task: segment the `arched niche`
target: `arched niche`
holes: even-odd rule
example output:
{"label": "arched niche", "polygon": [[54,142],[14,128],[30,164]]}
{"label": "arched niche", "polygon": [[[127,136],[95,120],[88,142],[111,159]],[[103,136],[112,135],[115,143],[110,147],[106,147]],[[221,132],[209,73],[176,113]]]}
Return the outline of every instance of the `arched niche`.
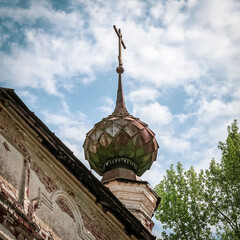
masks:
{"label": "arched niche", "polygon": [[84,226],[80,211],[74,201],[67,193],[62,190],[56,190],[51,194],[49,199],[52,204],[51,210],[48,208],[44,207],[44,204],[41,204],[41,207],[36,211],[36,215],[40,218],[47,224],[49,228],[53,230],[59,238],[71,240],[72,239],[79,239],[94,240],[95,238]]}

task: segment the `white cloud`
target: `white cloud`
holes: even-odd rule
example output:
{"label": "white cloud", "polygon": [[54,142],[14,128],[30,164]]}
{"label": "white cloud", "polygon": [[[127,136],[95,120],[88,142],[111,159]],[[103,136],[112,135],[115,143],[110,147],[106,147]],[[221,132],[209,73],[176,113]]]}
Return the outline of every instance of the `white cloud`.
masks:
{"label": "white cloud", "polygon": [[178,121],[180,122],[178,123],[182,123],[188,119],[190,117],[186,114],[177,114],[174,116],[177,120]]}
{"label": "white cloud", "polygon": [[[152,38],[148,40],[148,45],[144,45],[140,43],[139,45],[134,44],[131,48],[133,48],[134,53],[128,53],[129,58],[126,61],[126,70],[129,75],[141,82],[149,82],[153,83],[156,87],[171,86],[175,86],[183,85],[194,79],[201,77],[204,73],[200,68],[198,62],[194,59],[189,59],[188,57],[181,47],[174,46],[170,46],[165,44],[161,44],[161,38],[160,36],[159,41],[155,44],[153,39],[157,40],[154,33],[144,33],[147,37]],[[136,32],[136,36],[139,36],[139,32]],[[146,36],[140,37],[140,39],[146,38]]]}
{"label": "white cloud", "polygon": [[202,123],[210,124],[217,121],[220,118],[229,118],[229,116],[232,117],[240,117],[239,109],[238,106],[240,106],[240,101],[232,101],[229,103],[225,103],[222,101],[218,99],[215,99],[209,102],[204,99],[202,100],[200,104],[201,106],[198,113],[197,113],[199,116],[199,121],[204,122]]}
{"label": "white cloud", "polygon": [[36,105],[37,96],[26,90],[21,90],[19,91],[18,92],[19,96],[25,100],[23,101],[25,101],[29,104],[30,104],[31,107],[35,107]]}
{"label": "white cloud", "polygon": [[159,2],[155,5],[157,6],[153,5],[150,11],[155,18],[157,19],[161,19],[164,25],[170,25],[174,22],[176,23],[184,21],[186,17],[184,15],[182,12],[182,8],[187,6],[187,4],[189,4],[184,1],[174,1],[170,0],[170,1],[163,2]]}
{"label": "white cloud", "polygon": [[41,19],[49,23],[54,25],[54,31],[65,30],[69,29],[68,31],[76,28],[76,26],[81,27],[83,26],[83,20],[80,15],[76,12],[71,12],[67,13],[63,11],[55,11],[47,0],[37,1],[38,0],[33,0],[29,2],[31,7],[27,8],[17,8],[1,7],[0,10],[1,17],[10,17],[16,21],[17,22],[22,24],[23,23],[28,25],[26,26],[30,26],[33,24],[39,19]]}
{"label": "white cloud", "polygon": [[164,169],[160,162],[161,162],[162,159],[159,157],[157,161],[153,163],[152,168],[151,166],[151,171],[146,171],[141,177],[141,179],[149,182],[153,187],[157,184],[159,184],[161,180],[162,180],[165,173]]}
{"label": "white cloud", "polygon": [[62,111],[57,113],[55,112],[44,111],[43,114],[45,119],[44,122],[49,125],[53,128],[57,135],[74,153],[84,164],[88,166],[85,161],[84,158],[83,150],[82,146],[85,139],[87,131],[92,127],[88,125],[89,120],[88,122],[86,115],[84,113],[80,112],[71,113],[67,104],[64,100],[61,101],[63,108],[62,106]]}
{"label": "white cloud", "polygon": [[143,104],[139,105],[140,104],[134,104],[133,107],[133,112],[134,116],[138,116],[146,122],[150,124],[152,124],[150,123],[156,124],[159,126],[164,126],[169,124],[172,120],[172,115],[167,106],[163,106],[161,105],[157,102],[154,102],[147,105]]}
{"label": "white cloud", "polygon": [[[169,133],[158,133],[161,134],[159,138],[161,143],[162,143],[163,147],[172,153],[182,153],[186,152],[190,150],[190,142],[182,138],[177,138],[172,135],[168,132]],[[177,160],[180,161],[180,159]]]}
{"label": "white cloud", "polygon": [[[3,16],[12,18],[21,24],[28,22],[30,26],[26,28],[24,33],[26,45],[25,47],[16,44],[12,46],[10,54],[1,52],[1,63],[2,81],[6,82],[10,85],[15,86],[38,88],[42,88],[46,91],[52,94],[59,94],[59,89],[62,85],[67,90],[73,89],[73,81],[87,83],[94,80],[96,70],[104,71],[109,68],[108,63],[111,56],[109,52],[113,46],[106,43],[111,39],[113,35],[106,34],[106,29],[99,27],[85,30],[82,26],[84,22],[81,15],[77,11],[68,13],[53,10],[49,4],[45,1],[41,2],[33,1],[29,9],[24,9],[20,8],[16,9],[1,8],[0,11]],[[42,28],[31,28],[37,19],[43,19],[50,27],[50,29]],[[106,51],[102,51],[104,45],[109,47]],[[93,36],[93,39],[88,39],[87,35]],[[93,44],[94,37],[96,37],[96,44]]]}
{"label": "white cloud", "polygon": [[132,103],[144,103],[148,101],[152,101],[156,100],[159,95],[159,93],[156,89],[146,88],[142,88],[135,90],[129,93],[128,98]]}
{"label": "white cloud", "polygon": [[[26,35],[29,48],[25,49],[18,46],[12,48],[12,53],[10,56],[4,53],[1,54],[2,70],[3,74],[2,79],[13,85],[17,85],[22,87],[29,86],[35,88],[39,87],[52,94],[58,94],[58,88],[63,86],[67,89],[72,87],[72,79],[70,78],[83,74],[88,75],[88,77],[84,78],[84,82],[88,82],[94,80],[93,68],[101,65],[100,56],[98,46],[95,48],[91,48],[91,44],[76,38],[70,39],[66,39],[63,37],[56,37],[48,34],[42,31],[34,30],[30,30],[26,32]],[[78,76],[77,81],[81,80]]]}
{"label": "white cloud", "polygon": [[183,29],[179,26],[175,25],[172,25],[167,29],[165,37],[167,41],[171,43],[172,42],[174,43],[179,42],[183,42],[185,39],[185,34]]}
{"label": "white cloud", "polygon": [[[80,116],[70,112],[68,105],[64,101],[65,90],[72,91],[77,85],[89,83],[97,79],[98,73],[106,73],[114,71],[112,66],[117,64],[117,38],[112,28],[113,23],[122,29],[124,41],[127,47],[123,52],[123,61],[125,72],[129,79],[129,85],[134,86],[134,90],[126,98],[133,106],[133,114],[153,126],[161,147],[159,154],[164,151],[164,157],[158,160],[164,162],[163,168],[172,161],[187,161],[191,163],[206,166],[208,155],[210,160],[217,151],[216,145],[219,140],[226,136],[226,126],[235,118],[239,118],[240,68],[239,69],[240,55],[239,33],[240,25],[240,3],[234,0],[224,1],[211,0],[169,1],[145,1],[131,0],[127,4],[123,1],[90,1],[76,1],[71,2],[70,11],[55,10],[48,1],[31,1],[30,8],[0,8],[0,17],[13,20],[3,22],[4,26],[12,33],[16,30],[13,21],[17,22],[23,29],[24,45],[11,40],[8,52],[0,51],[0,61],[1,81],[8,85],[21,88],[27,87],[36,89],[40,88],[49,93],[60,96],[63,112],[59,113],[47,113],[46,122],[55,126],[60,137],[74,149],[83,141],[85,132],[89,129],[86,122],[87,116]],[[184,88],[184,109],[174,115],[174,102],[167,106],[168,102],[160,103],[163,97],[159,92],[159,88],[165,93],[174,91],[180,87]],[[114,102],[106,95],[96,108],[107,115],[113,111]],[[1,34],[0,41],[1,46],[9,39],[10,34]],[[161,167],[153,167],[155,172],[161,171]],[[23,89],[22,96],[30,94]],[[38,20],[42,21],[43,25],[37,25]],[[29,96],[35,103],[34,97]]]}
{"label": "white cloud", "polygon": [[[239,28],[239,17],[234,10],[239,6],[233,1],[219,5],[217,1],[212,0],[209,4],[204,1],[200,4],[195,1],[174,1],[170,0],[164,3],[158,2],[153,5],[136,0],[130,1],[127,5],[121,0],[117,6],[111,1],[107,2],[102,1],[81,3],[85,5],[84,12],[75,11],[67,12],[54,10],[47,1],[33,1],[29,9],[15,9],[1,8],[1,15],[7,17],[11,16],[20,23],[29,21],[32,25],[37,19],[42,19],[50,24],[50,33],[43,30],[32,30],[30,25],[26,31],[27,48],[16,46],[12,51],[12,55],[1,54],[4,69],[8,70],[4,76],[5,80],[22,86],[41,87],[55,95],[61,85],[69,90],[73,89],[72,78],[76,79],[76,75],[84,84],[94,80],[97,71],[105,71],[109,69],[114,50],[117,44],[113,44],[116,39],[113,30],[109,33],[111,26],[109,22],[119,23],[124,29],[123,34],[127,48],[126,52],[127,58],[124,62],[127,74],[137,80],[143,82],[151,82],[157,86],[170,86],[185,85],[205,75],[209,67],[227,69],[229,74],[235,76],[239,75],[239,71],[234,62],[239,54],[239,45],[235,44],[237,37],[236,33]],[[147,14],[147,6],[148,4],[154,17],[163,21],[164,27],[155,26],[153,21]],[[143,22],[136,20],[143,15],[147,20]],[[83,27],[87,20],[89,28]],[[83,15],[89,14],[88,21]],[[15,82],[16,76],[18,72],[18,83]],[[114,15],[114,10],[118,11],[119,15]],[[38,73],[35,66],[41,69]],[[13,66],[11,71],[9,65]]]}
{"label": "white cloud", "polygon": [[107,97],[103,97],[102,99],[101,97],[100,103],[101,101],[101,106],[99,107],[100,111],[101,111],[105,114],[107,115],[111,114],[114,110],[114,102],[111,98]]}

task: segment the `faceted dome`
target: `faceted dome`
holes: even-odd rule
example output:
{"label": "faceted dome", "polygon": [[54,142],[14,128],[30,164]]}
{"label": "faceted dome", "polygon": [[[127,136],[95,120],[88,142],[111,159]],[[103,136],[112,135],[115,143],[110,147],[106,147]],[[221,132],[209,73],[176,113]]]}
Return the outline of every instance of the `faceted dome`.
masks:
{"label": "faceted dome", "polygon": [[114,168],[121,167],[133,170],[140,177],[144,172],[150,168],[157,155],[158,145],[153,132],[149,129],[147,125],[138,119],[130,115],[116,115],[112,114],[98,122],[91,131],[88,132],[84,145],[85,157],[89,161],[90,165],[98,174],[102,175],[106,171]]}
{"label": "faceted dome", "polygon": [[91,168],[95,170],[99,175],[103,175],[107,171],[118,168],[123,168],[133,170],[140,177],[144,172],[150,168],[152,164],[156,159],[158,149],[158,145],[153,132],[149,129],[147,124],[129,114],[126,108],[123,95],[121,76],[119,73],[119,81],[117,98],[116,107],[113,113],[99,122],[95,124],[93,129],[88,132],[83,146],[85,154],[85,158],[89,161]]}

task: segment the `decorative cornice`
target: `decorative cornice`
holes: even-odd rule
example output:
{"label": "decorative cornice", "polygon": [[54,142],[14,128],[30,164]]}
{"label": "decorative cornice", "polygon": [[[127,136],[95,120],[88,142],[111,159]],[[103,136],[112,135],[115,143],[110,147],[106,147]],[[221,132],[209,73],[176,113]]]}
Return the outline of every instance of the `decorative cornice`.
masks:
{"label": "decorative cornice", "polygon": [[118,165],[122,163],[123,164],[128,165],[130,169],[133,169],[136,173],[138,169],[138,168],[137,164],[133,161],[130,159],[122,157],[118,157],[120,158],[115,158],[108,161],[104,164],[103,169],[104,171],[111,166]]}

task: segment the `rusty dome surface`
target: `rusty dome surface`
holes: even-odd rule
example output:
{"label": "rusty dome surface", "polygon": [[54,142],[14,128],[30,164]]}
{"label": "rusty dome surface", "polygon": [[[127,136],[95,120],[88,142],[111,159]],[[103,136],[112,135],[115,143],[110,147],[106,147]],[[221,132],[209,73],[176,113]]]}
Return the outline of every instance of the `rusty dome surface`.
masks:
{"label": "rusty dome surface", "polygon": [[83,145],[85,154],[85,158],[89,161],[91,168],[95,170],[100,175],[109,170],[121,167],[133,170],[138,176],[140,176],[151,167],[152,163],[156,160],[158,148],[158,144],[155,138],[155,134],[149,129],[148,125],[137,118],[129,114],[126,108],[123,94],[122,85],[121,74],[119,74],[118,88],[116,106],[114,112],[110,115],[94,125],[94,128],[87,133],[85,141]]}
{"label": "rusty dome surface", "polygon": [[111,166],[114,168],[124,166],[131,169],[140,177],[144,172],[150,168],[152,164],[156,159],[158,148],[158,144],[155,138],[155,134],[149,129],[147,124],[134,117],[129,114],[123,115],[118,115],[112,114],[95,124],[94,128],[88,132],[84,144],[85,157],[89,161],[90,165],[98,174],[102,175]]}

